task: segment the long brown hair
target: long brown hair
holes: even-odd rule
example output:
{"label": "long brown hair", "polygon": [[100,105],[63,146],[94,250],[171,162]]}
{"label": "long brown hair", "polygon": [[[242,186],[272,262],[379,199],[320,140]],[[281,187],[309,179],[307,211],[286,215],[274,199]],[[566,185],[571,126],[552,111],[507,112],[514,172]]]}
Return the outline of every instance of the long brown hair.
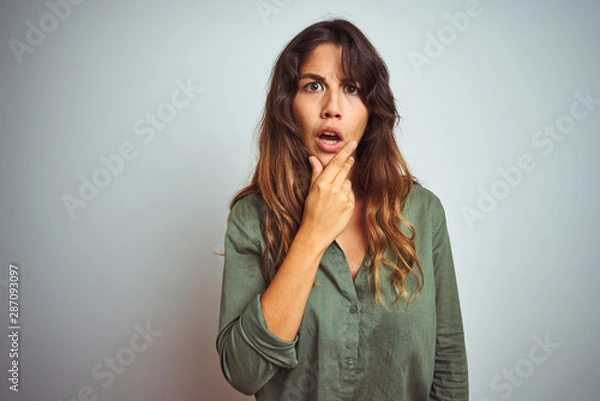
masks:
{"label": "long brown hair", "polygon": [[[422,290],[424,277],[414,244],[415,229],[400,213],[415,181],[395,141],[394,129],[400,118],[390,86],[387,67],[372,44],[356,26],[345,20],[336,19],[316,23],[306,28],[287,45],[278,58],[271,73],[270,87],[260,127],[258,163],[250,184],[238,192],[231,201],[230,208],[240,199],[252,193],[259,193],[264,202],[264,226],[265,246],[262,257],[263,276],[268,285],[283,261],[300,226],[305,201],[310,185],[312,169],[308,160],[309,155],[302,141],[300,131],[293,118],[292,103],[298,88],[299,69],[318,45],[327,43],[339,46],[342,51],[342,67],[345,74],[362,87],[361,98],[370,112],[365,132],[357,148],[357,169],[353,185],[365,195],[365,210],[368,246],[371,253],[369,264],[369,279],[375,300],[384,304],[381,294],[379,272],[380,263],[392,270],[391,279],[397,293],[396,305],[403,296],[409,296],[409,304],[415,294],[409,294],[407,287],[407,275],[412,274],[418,282],[416,294]],[[384,252],[388,246],[396,257],[396,261],[384,257]],[[401,228],[402,224],[409,231],[409,236]],[[420,276],[413,270],[415,264]]]}

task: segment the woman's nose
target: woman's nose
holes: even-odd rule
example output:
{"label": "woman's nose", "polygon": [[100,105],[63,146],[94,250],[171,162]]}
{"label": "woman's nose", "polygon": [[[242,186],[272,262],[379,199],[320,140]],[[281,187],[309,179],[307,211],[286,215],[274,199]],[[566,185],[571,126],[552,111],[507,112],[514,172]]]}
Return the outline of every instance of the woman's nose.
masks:
{"label": "woman's nose", "polygon": [[335,92],[330,92],[326,97],[325,102],[322,109],[321,117],[326,119],[331,118],[339,119],[342,117],[340,101],[339,97]]}

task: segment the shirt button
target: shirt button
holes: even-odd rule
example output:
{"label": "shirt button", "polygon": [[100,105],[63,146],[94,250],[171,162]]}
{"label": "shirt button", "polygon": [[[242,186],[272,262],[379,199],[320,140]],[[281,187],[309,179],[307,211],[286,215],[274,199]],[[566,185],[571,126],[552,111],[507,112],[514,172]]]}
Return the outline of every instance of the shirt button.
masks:
{"label": "shirt button", "polygon": [[348,369],[353,369],[356,365],[355,366],[355,361],[351,359],[347,361],[346,365]]}
{"label": "shirt button", "polygon": [[351,313],[356,313],[358,311],[358,307],[355,305],[351,305],[350,309],[349,309]]}

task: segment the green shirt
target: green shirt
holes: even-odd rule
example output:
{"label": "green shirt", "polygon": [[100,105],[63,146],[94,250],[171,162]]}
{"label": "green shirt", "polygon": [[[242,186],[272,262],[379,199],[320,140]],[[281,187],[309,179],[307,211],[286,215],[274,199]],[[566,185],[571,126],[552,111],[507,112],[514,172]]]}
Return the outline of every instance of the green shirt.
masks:
{"label": "green shirt", "polygon": [[[290,401],[294,400],[327,401],[341,400],[384,401],[468,400],[467,362],[461,313],[454,267],[443,206],[435,195],[423,187],[414,185],[402,213],[413,225],[416,231],[415,244],[423,271],[425,284],[422,292],[407,308],[405,301],[398,309],[394,303],[396,294],[390,280],[390,270],[382,264],[380,268],[381,290],[388,309],[373,300],[368,282],[368,253],[353,282],[344,252],[335,241],[327,249],[321,260],[297,336],[291,343],[278,338],[268,330],[260,305],[260,297],[266,288],[261,271],[260,256],[265,243],[261,228],[263,218],[261,197],[254,193],[238,201],[230,212],[226,233],[223,282],[217,347],[224,376],[234,388],[261,401]],[[409,275],[408,289],[414,291],[416,281]],[[388,247],[385,257],[395,261]]]}

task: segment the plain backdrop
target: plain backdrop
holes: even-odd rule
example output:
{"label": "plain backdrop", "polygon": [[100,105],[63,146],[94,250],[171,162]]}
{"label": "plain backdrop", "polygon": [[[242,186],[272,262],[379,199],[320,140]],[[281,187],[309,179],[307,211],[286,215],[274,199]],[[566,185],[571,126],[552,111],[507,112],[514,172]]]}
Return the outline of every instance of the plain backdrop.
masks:
{"label": "plain backdrop", "polygon": [[[212,253],[222,249],[229,199],[248,181],[256,159],[256,126],[262,113],[271,66],[284,45],[304,27],[324,18],[341,17],[350,20],[366,33],[387,63],[402,120],[396,137],[417,179],[441,198],[447,214],[463,311],[473,401],[596,400],[600,389],[598,336],[599,226],[600,28],[600,1],[433,1],[349,0],[127,1],[3,0],[0,4],[0,244],[1,400],[247,400],[222,378],[215,346],[223,260]],[[8,272],[10,263],[19,266],[19,393],[9,391]]]}

